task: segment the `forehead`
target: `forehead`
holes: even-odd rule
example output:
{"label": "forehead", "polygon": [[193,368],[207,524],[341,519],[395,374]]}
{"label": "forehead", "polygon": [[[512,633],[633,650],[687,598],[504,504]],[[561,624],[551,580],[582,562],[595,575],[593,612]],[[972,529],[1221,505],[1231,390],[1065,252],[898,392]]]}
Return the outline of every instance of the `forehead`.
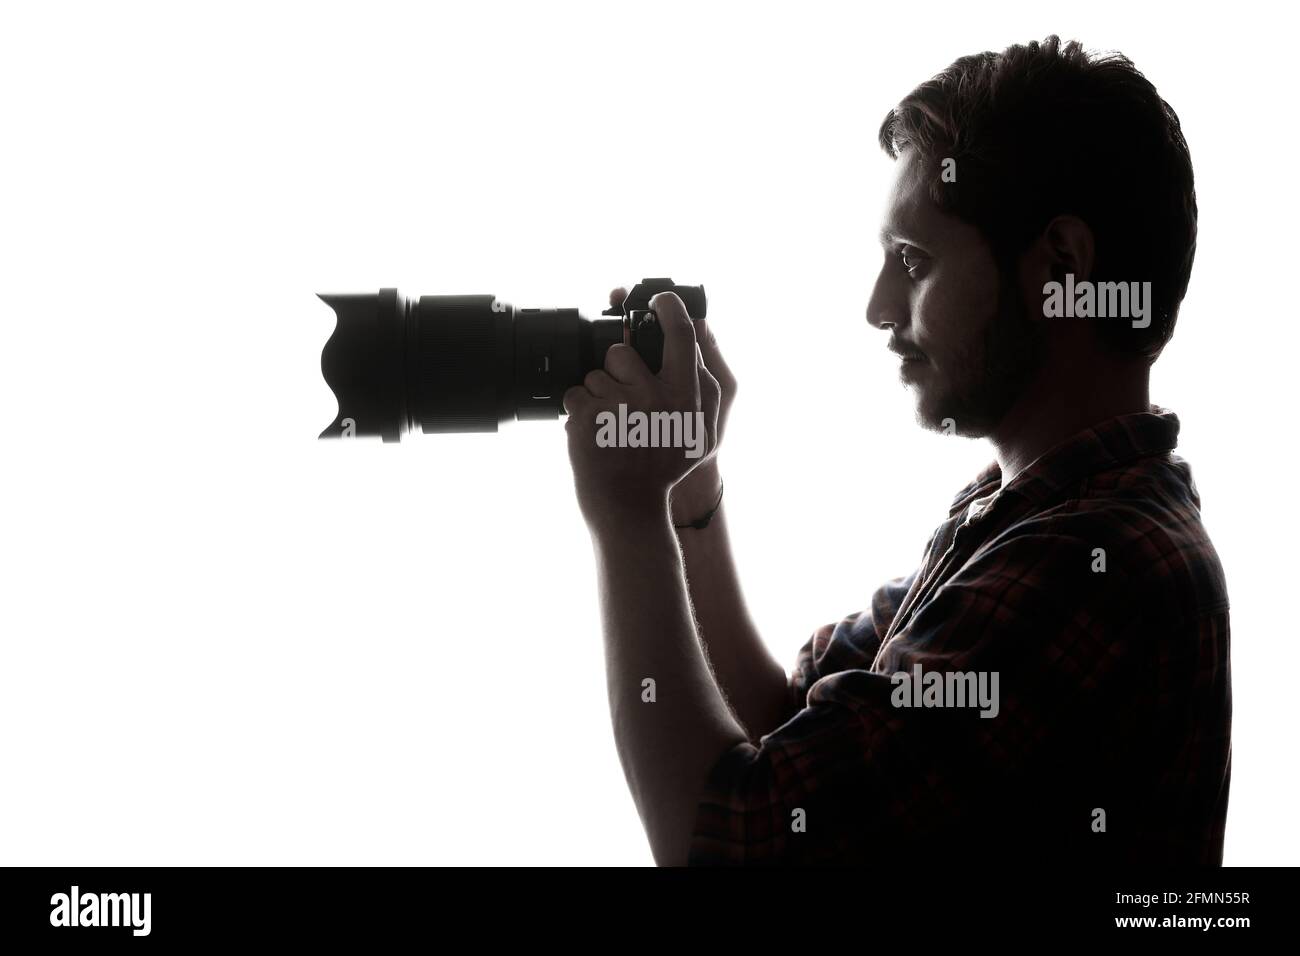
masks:
{"label": "forehead", "polygon": [[929,164],[912,148],[904,148],[894,164],[885,200],[881,226],[881,241],[902,241],[923,236],[933,237],[943,232],[948,217],[934,204],[929,188],[932,176],[936,174],[933,166]]}

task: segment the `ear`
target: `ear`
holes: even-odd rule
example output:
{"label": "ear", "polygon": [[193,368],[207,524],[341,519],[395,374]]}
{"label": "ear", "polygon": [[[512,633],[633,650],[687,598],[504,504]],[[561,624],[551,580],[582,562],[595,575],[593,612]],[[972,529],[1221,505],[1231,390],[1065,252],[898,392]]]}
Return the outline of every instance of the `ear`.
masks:
{"label": "ear", "polygon": [[1086,222],[1074,215],[1062,215],[1054,218],[1044,230],[1041,239],[1043,253],[1053,280],[1062,282],[1067,273],[1072,274],[1076,283],[1090,279],[1094,264],[1095,249],[1093,232]]}
{"label": "ear", "polygon": [[1089,279],[1093,270],[1095,249],[1092,229],[1081,219],[1072,215],[1060,215],[1050,221],[1036,241],[1032,242],[1021,256],[1019,266],[1021,290],[1026,302],[1042,303],[1045,284],[1051,282],[1064,283],[1067,274],[1073,274],[1075,283]]}

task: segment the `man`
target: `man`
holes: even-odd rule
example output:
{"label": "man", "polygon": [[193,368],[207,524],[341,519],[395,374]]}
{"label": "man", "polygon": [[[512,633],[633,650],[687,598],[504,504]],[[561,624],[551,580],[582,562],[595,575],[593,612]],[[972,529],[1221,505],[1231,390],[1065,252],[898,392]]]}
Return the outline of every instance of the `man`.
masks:
{"label": "man", "polygon": [[[909,858],[1016,863],[1111,862],[1220,863],[1230,768],[1229,607],[1222,570],[1199,519],[1199,499],[1186,464],[1174,454],[1178,419],[1148,402],[1148,369],[1172,334],[1195,251],[1196,207],[1190,158],[1175,114],[1126,58],[1092,56],[1051,36],[1045,41],[960,59],[889,111],[879,135],[895,171],[881,236],[885,257],[867,308],[867,322],[887,333],[924,426],[990,440],[997,461],[961,490],[915,572],[881,586],[865,610],[814,632],[789,678],[766,652],[744,606],[729,548],[716,452],[736,386],[705,320],[693,324],[677,296],[661,293],[651,301],[665,330],[665,365],[656,376],[624,345],[565,397],[575,485],[597,556],[611,714],[626,776],[658,863],[847,863]],[[623,403],[632,409],[704,413],[709,453],[694,460],[673,449],[597,447],[595,418]]]}

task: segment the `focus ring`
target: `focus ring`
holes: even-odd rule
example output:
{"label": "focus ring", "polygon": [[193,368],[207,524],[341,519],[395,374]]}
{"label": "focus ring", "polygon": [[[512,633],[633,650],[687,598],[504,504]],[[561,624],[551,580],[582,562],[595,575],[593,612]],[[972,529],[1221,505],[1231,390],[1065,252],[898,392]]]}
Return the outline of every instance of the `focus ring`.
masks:
{"label": "focus ring", "polygon": [[425,433],[452,432],[493,432],[497,431],[495,349],[495,315],[492,309],[493,296],[422,296],[419,303],[414,390],[412,411]]}

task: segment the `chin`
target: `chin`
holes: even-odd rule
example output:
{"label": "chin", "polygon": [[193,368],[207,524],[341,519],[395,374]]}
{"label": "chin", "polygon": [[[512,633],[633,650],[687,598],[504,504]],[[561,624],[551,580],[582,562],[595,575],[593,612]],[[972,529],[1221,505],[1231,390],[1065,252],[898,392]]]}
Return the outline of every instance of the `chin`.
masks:
{"label": "chin", "polygon": [[921,427],[933,432],[970,438],[984,438],[992,431],[986,415],[979,414],[971,403],[963,402],[949,392],[936,393],[916,386],[915,391],[915,419]]}
{"label": "chin", "polygon": [[[955,423],[959,418],[945,410],[952,405],[942,400],[942,396],[937,396],[930,390],[914,384],[911,388],[913,392],[915,420],[923,429],[944,432],[944,419],[952,419]],[[948,431],[953,432],[954,428],[950,427]]]}

